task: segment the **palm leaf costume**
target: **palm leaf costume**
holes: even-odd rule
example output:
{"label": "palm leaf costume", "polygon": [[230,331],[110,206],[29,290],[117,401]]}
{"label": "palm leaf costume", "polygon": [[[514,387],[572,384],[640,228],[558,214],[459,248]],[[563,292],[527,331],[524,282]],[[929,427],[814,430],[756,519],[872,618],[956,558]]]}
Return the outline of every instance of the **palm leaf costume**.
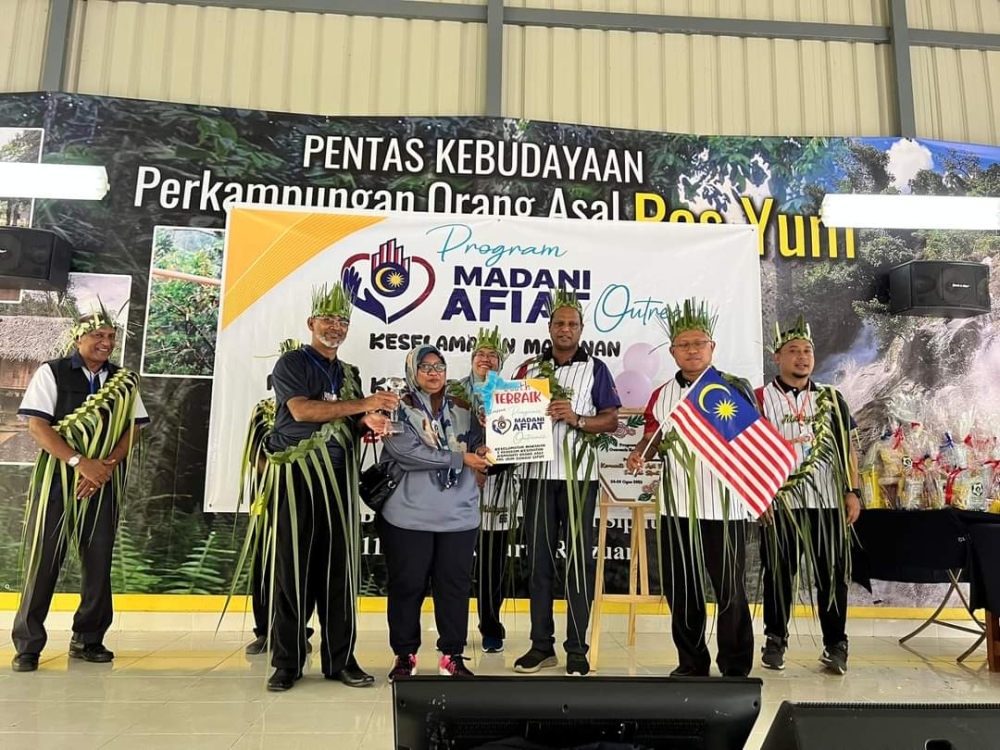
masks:
{"label": "palm leaf costume", "polygon": [[[680,668],[685,674],[708,675],[711,661],[705,637],[709,579],[717,597],[716,618],[719,622],[718,665],[725,674],[744,675],[751,669],[753,634],[744,581],[747,513],[742,500],[731,492],[671,424],[671,411],[694,385],[682,371],[654,391],[646,407],[653,417],[646,424],[646,446],[643,457],[655,452],[662,461],[661,512],[656,518],[658,568],[662,573],[661,588],[672,609],[673,634],[680,658]],[[667,309],[666,316],[658,320],[672,346],[687,346],[676,339],[686,332],[700,332],[710,343],[718,318],[705,301],[688,299]],[[746,380],[724,372],[718,373],[734,391],[738,391],[750,404],[755,404],[752,388]]]}
{"label": "palm leaf costume", "polygon": [[[503,531],[502,527],[506,526],[505,548],[516,542],[517,526],[514,515],[516,508],[519,483],[516,474],[516,464],[496,465],[490,472],[480,494],[481,525],[478,544],[479,556],[477,562],[480,590],[480,619],[482,623],[485,613],[481,610],[484,603],[491,607],[492,603],[485,603],[482,593],[484,584],[487,591],[500,590],[503,576],[498,580],[492,579],[494,565],[491,560],[484,559],[484,555],[492,554],[488,544],[484,544],[486,533],[493,531]],[[482,395],[476,390],[476,385],[481,382],[473,369],[465,378],[448,382],[447,394],[469,404],[474,418],[485,413]],[[473,355],[483,348],[497,353],[499,370],[512,350],[502,338],[498,326],[492,329],[480,328],[472,346]],[[514,579],[514,561],[507,558],[506,571],[509,581]],[[499,618],[499,611],[491,614]]]}
{"label": "palm leaf costume", "polygon": [[[46,451],[40,451],[33,465],[27,499],[21,549],[21,567],[23,580],[30,581],[37,575],[50,497],[55,482],[60,486],[63,511],[60,521],[59,541],[76,554],[83,539],[84,521],[92,508],[99,514],[102,504],[114,500],[118,503],[116,517],[120,520],[126,499],[125,489],[136,447],[131,440],[139,394],[139,376],[130,370],[118,368],[101,387],[73,411],[51,426],[56,433],[77,453],[85,458],[103,460],[108,458],[124,435],[130,435],[126,457],[116,464],[109,481],[89,498],[76,498],[76,488],[82,476],[78,468],[72,468]],[[119,329],[113,317],[100,302],[99,309],[72,328],[70,335],[72,342],[93,331],[103,328]]]}
{"label": "palm leaf costume", "polygon": [[[328,562],[326,576],[343,575],[345,601],[353,602],[358,592],[360,561],[359,437],[353,419],[344,417],[327,422],[307,437],[282,450],[269,450],[268,438],[274,431],[276,412],[274,399],[264,399],[255,406],[247,430],[240,483],[240,506],[249,506],[251,519],[224,607],[223,615],[241,582],[251,569],[257,556],[262,554],[271,578],[265,583],[271,593],[267,632],[273,632],[275,612],[276,564],[279,548],[278,532],[280,500],[287,504],[290,538],[281,540],[281,547],[289,550],[295,590],[295,608],[301,621],[312,603],[301,599],[302,586],[309,561],[300,558],[299,517],[304,512],[317,513],[313,523],[325,523],[331,534],[340,534],[346,551],[344,571],[333,571]],[[338,282],[331,289],[324,285],[313,291],[312,317],[333,317],[349,320],[353,307],[348,294]],[[338,359],[342,374],[338,401],[360,400],[363,396],[358,368]],[[293,339],[282,343],[282,358],[309,356]],[[329,451],[331,445],[337,445],[344,454],[344,466],[335,467]],[[300,497],[296,490],[298,480],[306,490],[309,497]],[[303,632],[306,623],[298,622]]]}
{"label": "palm leaf costume", "polygon": [[[593,531],[597,491],[597,449],[609,436],[601,434],[589,433],[563,422],[561,427],[555,427],[556,461],[526,464],[522,468],[522,481],[519,501],[523,506],[524,524],[527,546],[538,554],[548,548],[550,558],[554,558],[552,543],[560,534],[551,524],[560,522],[556,515],[566,514],[561,523],[564,529],[566,594],[569,621],[568,644],[578,637],[581,645],[585,644],[594,584]],[[587,418],[595,416],[602,407],[592,399],[593,392],[577,393],[575,384],[596,383],[597,366],[606,372],[606,365],[593,358],[594,365],[577,369],[577,362],[588,362],[591,358],[577,359],[577,355],[564,367],[557,367],[551,353],[544,353],[520,365],[519,375],[528,378],[545,378],[549,384],[550,398],[554,401],[570,401],[575,412]],[[583,319],[582,305],[574,292],[556,288],[550,296],[547,310],[551,321],[560,309],[572,309]],[[551,496],[552,491],[565,494],[566,509],[557,511],[551,507],[559,495]],[[533,557],[531,574],[546,577],[547,570],[538,571],[539,560]],[[556,559],[547,559],[544,564],[555,572]],[[567,385],[559,376],[574,379]],[[613,400],[616,406],[621,405],[615,393]]]}
{"label": "palm leaf costume", "polygon": [[[833,387],[809,383],[815,395],[815,407],[809,420],[811,437],[804,458],[779,490],[772,505],[773,523],[764,527],[762,550],[766,562],[778,578],[787,574],[780,563],[779,547],[787,548],[796,560],[803,558],[803,568],[792,584],[792,601],[778,603],[785,612],[796,602],[803,575],[806,580],[816,581],[819,575],[826,575],[825,587],[830,591],[829,601],[818,603],[824,607],[834,606],[835,576],[842,573],[848,583],[851,575],[851,531],[846,522],[845,493],[851,489],[851,415],[842,397]],[[800,315],[794,323],[783,327],[776,323],[774,339],[770,349],[775,354],[790,341],[801,340],[813,344],[810,327]],[[818,527],[813,529],[810,514],[796,512],[810,506],[810,499],[819,499],[822,506],[816,516]],[[820,565],[819,553],[835,564]],[[807,586],[811,603],[813,590]]]}

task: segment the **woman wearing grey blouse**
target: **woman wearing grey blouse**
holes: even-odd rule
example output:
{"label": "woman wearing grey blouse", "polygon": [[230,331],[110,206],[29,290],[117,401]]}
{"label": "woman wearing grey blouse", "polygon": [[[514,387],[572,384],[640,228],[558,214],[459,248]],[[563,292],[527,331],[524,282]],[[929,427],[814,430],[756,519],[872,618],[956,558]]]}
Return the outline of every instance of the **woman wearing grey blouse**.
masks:
{"label": "woman wearing grey blouse", "polygon": [[425,344],[410,351],[406,359],[406,377],[410,392],[401,400],[403,431],[384,437],[383,461],[398,484],[376,520],[388,571],[388,617],[390,644],[396,658],[388,680],[416,673],[416,655],[420,645],[420,614],[428,579],[431,584],[440,652],[439,675],[473,676],[464,663],[474,556],[480,522],[478,473],[489,470],[481,427],[467,403],[446,393],[447,368],[440,350]]}

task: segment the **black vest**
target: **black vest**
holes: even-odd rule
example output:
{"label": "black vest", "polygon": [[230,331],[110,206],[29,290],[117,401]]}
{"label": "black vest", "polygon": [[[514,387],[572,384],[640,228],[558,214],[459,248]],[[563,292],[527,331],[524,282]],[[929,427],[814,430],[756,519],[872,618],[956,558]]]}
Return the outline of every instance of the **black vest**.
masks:
{"label": "black vest", "polygon": [[[53,424],[58,422],[81,406],[91,393],[90,381],[82,368],[72,368],[72,356],[60,359],[47,362],[46,366],[50,367],[54,375],[57,389],[55,412],[53,416]],[[120,368],[107,361],[106,366],[109,379]]]}

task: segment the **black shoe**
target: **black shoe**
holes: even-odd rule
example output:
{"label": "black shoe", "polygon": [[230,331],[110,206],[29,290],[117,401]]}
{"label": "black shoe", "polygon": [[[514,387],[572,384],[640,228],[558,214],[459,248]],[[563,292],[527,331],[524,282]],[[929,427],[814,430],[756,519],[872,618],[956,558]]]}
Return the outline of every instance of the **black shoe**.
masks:
{"label": "black shoe", "polygon": [[589,662],[586,656],[582,654],[571,653],[566,656],[566,671],[567,675],[578,675],[583,676],[588,674],[590,670]]}
{"label": "black shoe", "polygon": [[670,677],[708,677],[709,675],[707,670],[703,672],[690,667],[679,666],[670,673]]}
{"label": "black shoe", "polygon": [[245,653],[248,655],[258,655],[265,652],[268,646],[268,640],[266,636],[257,636],[254,641],[248,644],[245,649]]}
{"label": "black shoe", "polygon": [[549,668],[558,666],[558,660],[554,652],[546,652],[533,648],[517,659],[514,665],[514,671],[520,673],[534,673],[544,668]]}
{"label": "black shoe", "polygon": [[289,690],[294,686],[295,682],[302,677],[302,672],[292,669],[276,668],[274,672],[267,682],[267,690],[274,692],[281,692]]}
{"label": "black shoe", "polygon": [[416,674],[417,662],[415,654],[406,656],[396,656],[392,668],[388,674],[387,678],[390,683],[398,678],[412,676]]}
{"label": "black shoe", "polygon": [[71,640],[69,648],[69,657],[79,659],[93,663],[110,663],[114,658],[114,653],[104,647],[103,644],[97,643],[84,644],[75,640]]}
{"label": "black shoe", "polygon": [[766,668],[774,670],[785,670],[785,653],[787,646],[785,639],[768,635],[765,643],[761,650],[761,664]]}
{"label": "black shoe", "polygon": [[742,679],[748,677],[749,671],[738,670],[734,669],[728,669],[722,671],[722,677],[727,678],[738,678]]}
{"label": "black shoe", "polygon": [[837,674],[842,675],[846,674],[848,657],[848,645],[846,640],[826,647],[819,660],[825,665],[827,669]]}
{"label": "black shoe", "polygon": [[11,663],[11,667],[14,672],[28,672],[37,670],[39,662],[39,654],[33,653],[21,653],[15,655]]}
{"label": "black shoe", "polygon": [[338,680],[348,687],[367,687],[373,685],[375,681],[374,677],[363,670],[356,662],[352,661],[345,666],[343,670],[325,676],[326,679],[333,680]]}

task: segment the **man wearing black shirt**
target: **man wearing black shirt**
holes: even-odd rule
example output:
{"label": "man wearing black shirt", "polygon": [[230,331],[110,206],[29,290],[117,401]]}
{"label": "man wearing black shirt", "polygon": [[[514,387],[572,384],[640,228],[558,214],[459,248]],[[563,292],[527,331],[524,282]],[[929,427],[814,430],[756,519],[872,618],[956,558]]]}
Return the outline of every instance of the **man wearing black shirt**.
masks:
{"label": "man wearing black shirt", "polygon": [[369,686],[375,680],[361,669],[352,655],[356,639],[355,606],[359,537],[359,512],[355,447],[359,425],[381,434],[388,428],[388,417],[374,412],[395,410],[398,399],[394,394],[382,392],[363,398],[358,368],[338,359],[338,350],[348,334],[352,302],[338,282],[328,294],[326,286],[314,292],[312,314],[307,321],[312,343],[282,355],[271,374],[276,406],[275,425],[268,438],[268,470],[273,472],[276,504],[276,539],[273,671],[267,689],[280,692],[292,688],[301,675],[306,653],[305,613],[315,600],[320,622],[322,671],[327,679],[336,679],[351,687]]}

